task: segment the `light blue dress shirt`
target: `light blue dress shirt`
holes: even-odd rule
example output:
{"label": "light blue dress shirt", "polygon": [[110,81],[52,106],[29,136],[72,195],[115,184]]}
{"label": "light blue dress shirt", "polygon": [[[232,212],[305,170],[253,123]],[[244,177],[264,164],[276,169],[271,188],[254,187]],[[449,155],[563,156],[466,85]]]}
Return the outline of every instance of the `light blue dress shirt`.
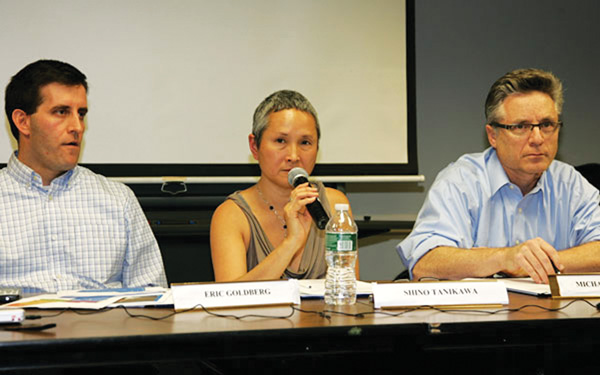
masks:
{"label": "light blue dress shirt", "polygon": [[529,193],[523,196],[518,186],[510,182],[493,148],[489,148],[485,152],[464,155],[440,172],[431,187],[411,234],[397,246],[398,253],[411,273],[414,266],[422,256],[435,247],[445,246],[469,249],[476,247],[505,247],[512,246],[539,236],[559,251],[600,239],[600,219],[599,192],[578,172],[571,165],[555,160],[542,175],[537,184]]}
{"label": "light blue dress shirt", "polygon": [[0,170],[0,286],[22,288],[24,292],[54,292],[58,290],[147,286],[167,286],[166,277],[160,251],[147,220],[133,192],[123,184],[109,180],[83,167],[78,166],[53,180],[49,186],[43,187],[40,175],[19,161],[13,153],[6,168]]}

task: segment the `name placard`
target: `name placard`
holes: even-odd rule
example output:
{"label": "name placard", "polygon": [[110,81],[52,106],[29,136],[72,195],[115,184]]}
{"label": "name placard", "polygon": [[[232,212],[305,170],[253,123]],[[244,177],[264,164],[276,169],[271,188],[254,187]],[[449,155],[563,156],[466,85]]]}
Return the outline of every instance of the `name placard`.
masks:
{"label": "name placard", "polygon": [[294,279],[286,280],[247,282],[209,283],[195,284],[197,283],[172,284],[171,286],[175,310],[182,310],[205,307],[205,308],[226,307],[289,304],[300,304],[300,296],[299,292],[298,281]]}
{"label": "name placard", "polygon": [[553,298],[591,297],[600,297],[600,274],[594,273],[591,274],[569,274],[549,275],[549,281],[551,292]]}
{"label": "name placard", "polygon": [[374,304],[375,308],[394,307],[431,306],[466,305],[508,304],[508,296],[506,288],[503,282],[498,280],[477,280],[479,281],[435,282],[384,283],[374,283],[373,288]]}

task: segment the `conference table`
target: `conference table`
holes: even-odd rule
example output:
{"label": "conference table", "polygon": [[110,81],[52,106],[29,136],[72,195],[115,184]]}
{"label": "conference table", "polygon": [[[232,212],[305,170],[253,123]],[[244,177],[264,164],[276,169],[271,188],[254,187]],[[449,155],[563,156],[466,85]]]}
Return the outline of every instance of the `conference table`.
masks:
{"label": "conference table", "polygon": [[129,309],[116,308],[104,311],[68,311],[44,310],[28,310],[26,314],[44,316],[30,324],[56,323],[56,328],[38,332],[0,330],[0,370],[12,371],[67,369],[112,368],[120,365],[170,369],[189,364],[201,369],[203,373],[309,373],[313,369],[375,373],[399,373],[410,370],[428,373],[569,373],[598,368],[594,354],[600,346],[600,313],[595,306],[600,300],[580,300],[541,298],[509,292],[509,305],[440,310],[429,308],[375,310],[370,298],[359,298],[355,305],[338,307],[325,305],[322,299],[306,299],[298,306],[279,306],[247,308],[199,310],[174,314],[172,309],[157,308]]}

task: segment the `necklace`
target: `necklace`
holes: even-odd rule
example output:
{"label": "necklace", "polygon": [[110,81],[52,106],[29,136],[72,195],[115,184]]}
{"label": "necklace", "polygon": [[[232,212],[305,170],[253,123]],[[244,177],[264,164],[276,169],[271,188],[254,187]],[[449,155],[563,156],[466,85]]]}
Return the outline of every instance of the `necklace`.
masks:
{"label": "necklace", "polygon": [[264,196],[259,186],[257,184],[256,186],[257,190],[260,197],[263,201],[269,208],[283,225],[284,235],[284,237],[287,237],[287,225],[285,220],[278,212],[275,208]]}

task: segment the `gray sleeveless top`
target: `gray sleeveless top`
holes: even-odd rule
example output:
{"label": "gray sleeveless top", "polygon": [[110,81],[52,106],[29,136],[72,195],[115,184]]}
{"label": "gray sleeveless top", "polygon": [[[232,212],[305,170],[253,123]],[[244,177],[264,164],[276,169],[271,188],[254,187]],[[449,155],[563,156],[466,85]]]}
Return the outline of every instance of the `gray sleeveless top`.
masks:
{"label": "gray sleeveless top", "polygon": [[[286,269],[281,277],[286,279],[290,278],[301,279],[313,279],[324,278],[326,273],[327,267],[325,259],[325,231],[317,228],[314,222],[312,222],[308,237],[299,267],[297,272]],[[250,207],[239,192],[236,192],[227,197],[240,207],[246,216],[249,223],[251,236],[247,253],[247,267],[248,271],[255,267],[256,265],[269,255],[274,248]],[[319,199],[328,215],[331,216],[329,204],[325,191],[325,188],[321,182],[315,183],[319,193]]]}

